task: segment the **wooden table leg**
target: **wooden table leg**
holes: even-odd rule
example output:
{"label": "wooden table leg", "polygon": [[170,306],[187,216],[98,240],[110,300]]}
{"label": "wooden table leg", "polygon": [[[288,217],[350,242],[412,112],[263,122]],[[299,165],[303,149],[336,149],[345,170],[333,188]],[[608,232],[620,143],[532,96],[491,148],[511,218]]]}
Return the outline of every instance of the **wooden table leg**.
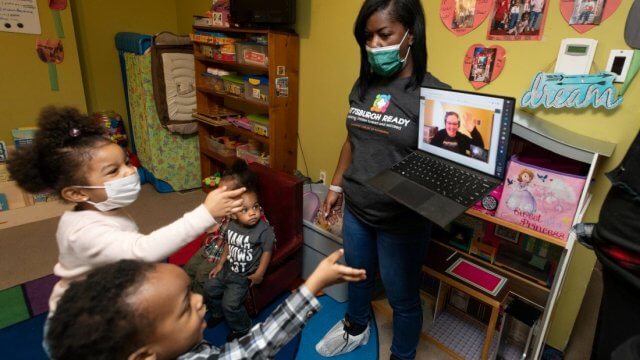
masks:
{"label": "wooden table leg", "polygon": [[487,326],[487,330],[485,339],[483,347],[481,359],[486,360],[489,358],[489,353],[492,344],[498,317],[499,311],[499,307],[492,307],[492,310],[489,322]]}

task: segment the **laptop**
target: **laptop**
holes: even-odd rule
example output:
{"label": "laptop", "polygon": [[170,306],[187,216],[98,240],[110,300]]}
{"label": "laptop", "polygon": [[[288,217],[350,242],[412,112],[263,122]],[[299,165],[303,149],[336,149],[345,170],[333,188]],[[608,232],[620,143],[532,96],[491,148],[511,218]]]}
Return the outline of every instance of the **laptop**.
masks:
{"label": "laptop", "polygon": [[[454,90],[422,87],[420,91],[420,109],[418,139],[418,149],[395,165],[370,179],[368,183],[438,225],[444,227],[502,183],[506,172],[507,154],[514,112],[515,99],[511,97],[483,94]],[[473,122],[475,128],[470,134],[464,120]]]}

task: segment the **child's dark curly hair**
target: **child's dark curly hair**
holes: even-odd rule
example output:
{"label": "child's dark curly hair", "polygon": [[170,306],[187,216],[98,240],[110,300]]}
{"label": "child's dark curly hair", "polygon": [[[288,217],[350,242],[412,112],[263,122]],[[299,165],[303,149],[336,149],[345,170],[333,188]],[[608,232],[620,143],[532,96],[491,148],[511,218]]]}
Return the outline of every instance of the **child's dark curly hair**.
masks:
{"label": "child's dark curly hair", "polygon": [[245,187],[247,192],[252,192],[257,193],[258,181],[258,175],[252,172],[249,168],[246,162],[242,159],[238,159],[233,163],[231,167],[226,169],[222,174],[221,181],[228,181],[233,182],[236,188]]}
{"label": "child's dark curly hair", "polygon": [[106,130],[100,123],[70,107],[45,107],[39,116],[38,125],[39,129],[36,133],[33,143],[27,146],[18,148],[16,152],[8,161],[8,169],[13,179],[24,189],[30,192],[40,192],[46,190],[55,190],[59,192],[65,187],[73,185],[86,185],[84,166],[91,158],[93,149],[107,144],[111,141],[106,136]]}
{"label": "child's dark curly hair", "polygon": [[152,328],[152,321],[138,312],[129,302],[129,298],[138,291],[147,275],[155,269],[156,264],[133,260],[122,260],[92,270],[84,280],[73,282],[58,303],[56,312],[50,320],[47,336],[52,358],[57,360],[74,359],[124,359],[143,344],[145,330]]}

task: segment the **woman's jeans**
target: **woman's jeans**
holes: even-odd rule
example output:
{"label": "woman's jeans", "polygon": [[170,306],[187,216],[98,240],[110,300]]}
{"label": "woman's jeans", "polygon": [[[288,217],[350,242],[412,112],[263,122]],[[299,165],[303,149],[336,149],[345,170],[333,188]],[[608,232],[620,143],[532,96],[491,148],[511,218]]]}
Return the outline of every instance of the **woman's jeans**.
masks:
{"label": "woman's jeans", "polygon": [[422,313],[419,287],[421,276],[421,269],[430,237],[430,223],[425,219],[424,229],[410,233],[398,233],[380,230],[367,225],[360,221],[345,207],[343,223],[343,242],[346,262],[350,267],[366,269],[367,280],[348,283],[348,294],[349,298],[347,314],[351,322],[366,326],[370,319],[372,298],[377,273],[379,269],[389,302],[393,310],[393,340],[390,352],[399,359],[414,359],[422,325]]}

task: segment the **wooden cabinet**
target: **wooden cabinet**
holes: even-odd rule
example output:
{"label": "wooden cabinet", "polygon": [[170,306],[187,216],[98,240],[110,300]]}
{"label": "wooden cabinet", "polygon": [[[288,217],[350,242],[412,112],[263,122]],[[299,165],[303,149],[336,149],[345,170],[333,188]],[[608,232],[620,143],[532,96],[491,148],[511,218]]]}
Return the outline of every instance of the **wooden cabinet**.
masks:
{"label": "wooden cabinet", "polygon": [[[192,37],[195,61],[197,106],[194,116],[199,122],[199,139],[202,177],[206,177],[232,164],[238,154],[249,161],[256,161],[289,173],[295,171],[297,158],[299,37],[292,32],[249,28],[223,28],[194,26]],[[262,122],[262,128],[256,131],[251,130],[247,115],[256,115],[262,118],[268,118],[268,122]],[[237,83],[222,81],[224,77],[213,76],[217,71],[236,73]],[[239,150],[232,148],[238,144],[247,144]],[[226,147],[219,139],[229,140]],[[248,83],[247,77],[259,82]],[[234,122],[246,126],[235,126]]]}

